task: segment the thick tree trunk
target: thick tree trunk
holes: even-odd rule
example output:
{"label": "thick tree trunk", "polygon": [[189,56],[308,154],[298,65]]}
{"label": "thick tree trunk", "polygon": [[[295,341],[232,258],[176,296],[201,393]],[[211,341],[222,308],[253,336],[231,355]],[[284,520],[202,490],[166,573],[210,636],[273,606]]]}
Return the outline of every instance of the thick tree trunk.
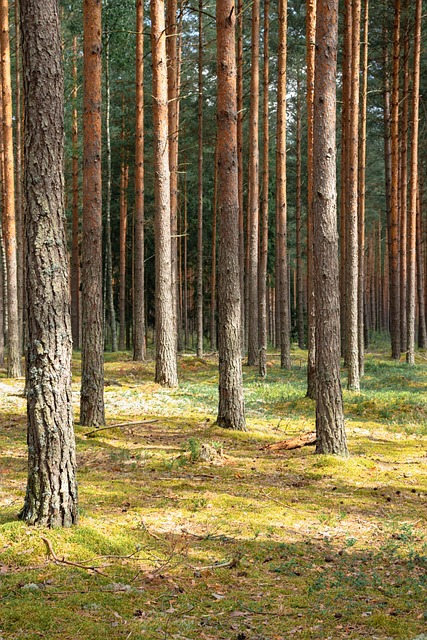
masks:
{"label": "thick tree trunk", "polygon": [[360,391],[358,339],[358,272],[359,268],[358,259],[358,168],[359,116],[360,60],[360,38],[361,4],[360,0],[352,0],[352,48],[351,63],[349,125],[349,140],[348,192],[346,198],[348,204],[346,220],[346,280],[345,284],[346,292],[346,347],[345,351],[348,370],[348,389]]}
{"label": "thick tree trunk", "polygon": [[239,270],[239,212],[237,150],[237,111],[236,88],[235,23],[234,0],[217,0],[217,66],[218,88],[217,108],[218,136],[218,197],[219,231],[218,291],[219,323],[219,391],[218,426],[245,431],[245,423],[241,355],[241,296]]}
{"label": "thick tree trunk", "polygon": [[77,350],[80,346],[80,262],[79,239],[79,189],[78,180],[79,168],[78,145],[78,124],[77,101],[78,90],[77,69],[77,36],[73,37],[73,87],[72,100],[73,104],[72,121],[72,188],[73,192],[72,203],[72,241],[71,264],[71,315],[72,325],[73,347]]}
{"label": "thick tree trunk", "polygon": [[24,291],[25,287],[24,268],[24,254],[23,247],[24,239],[23,216],[22,179],[22,128],[21,89],[21,36],[19,12],[20,12],[20,0],[14,0],[15,20],[15,112],[14,116],[15,128],[16,153],[15,174],[15,186],[16,194],[15,203],[16,223],[17,245],[17,279],[18,301],[19,327],[19,339],[20,349],[22,349],[24,342],[24,327],[25,323],[24,312]]}
{"label": "thick tree trunk", "polygon": [[308,351],[307,374],[307,397],[315,400],[316,394],[315,346],[315,302],[313,260],[313,221],[312,210],[313,188],[313,156],[314,90],[315,52],[316,17],[316,0],[307,0],[306,5],[307,9],[306,30],[307,96],[306,100],[307,104],[307,335]]}
{"label": "thick tree trunk", "polygon": [[8,376],[13,378],[21,376],[21,348],[19,332],[17,244],[16,235],[14,169],[14,159],[12,121],[12,102],[9,29],[8,0],[1,0],[0,5],[1,34],[2,84],[3,118],[4,174],[4,188],[3,231],[7,269],[7,278],[8,282],[7,291],[8,298],[7,302],[8,318]]}
{"label": "thick tree trunk", "polygon": [[245,327],[247,320],[245,313],[245,304],[243,304],[245,297],[245,255],[244,232],[244,197],[243,193],[244,175],[243,152],[243,121],[244,117],[243,96],[243,64],[244,60],[243,55],[243,0],[237,0],[237,17],[236,21],[237,29],[237,143],[238,165],[238,185],[239,207],[239,253],[241,300],[242,300],[241,311],[241,336],[242,354],[244,354],[245,348],[245,338],[246,332]]}
{"label": "thick tree trunk", "polygon": [[101,77],[102,71],[101,52],[102,48],[101,39],[101,0],[84,0],[83,8],[84,16],[84,63],[83,170],[83,228],[82,251],[82,374],[80,412],[80,424],[97,427],[105,423],[104,406],[103,318],[102,307],[102,209],[101,134]]}
{"label": "thick tree trunk", "polygon": [[203,0],[199,0],[199,38],[198,61],[198,205],[197,228],[197,354],[200,358],[203,354]]}
{"label": "thick tree trunk", "polygon": [[247,275],[248,279],[249,298],[248,315],[248,365],[252,366],[257,364],[259,347],[258,332],[259,327],[258,322],[259,305],[258,296],[259,229],[259,45],[260,23],[260,5],[259,0],[253,0],[252,5],[251,68],[250,108],[249,123],[249,167],[248,172],[249,194],[248,219],[249,237],[249,270]]}
{"label": "thick tree trunk", "polygon": [[176,299],[173,294],[173,286],[171,260],[171,199],[168,120],[168,93],[166,51],[166,38],[164,12],[164,0],[151,0],[151,33],[153,76],[154,161],[155,181],[155,232],[156,306],[156,366],[155,381],[164,386],[173,387],[178,385],[177,367],[176,312]]}
{"label": "thick tree trunk", "polygon": [[278,245],[276,249],[279,253],[280,311],[280,327],[281,367],[285,369],[291,369],[290,346],[290,320],[288,266],[287,245],[287,216],[286,173],[286,110],[287,106],[286,93],[287,36],[287,0],[279,0],[278,66],[277,128],[276,194],[276,214],[278,218]]}
{"label": "thick tree trunk", "polygon": [[145,330],[144,265],[144,138],[144,32],[143,13],[144,9],[143,0],[136,0],[137,21],[136,26],[136,104],[135,147],[135,202],[134,225],[134,252],[133,275],[133,361],[144,361],[146,356]]}
{"label": "thick tree trunk", "polygon": [[318,0],[317,9],[315,86],[314,95],[314,137],[313,182],[314,250],[314,266],[316,298],[316,352],[317,386],[316,416],[316,453],[348,454],[345,431],[340,376],[340,325],[338,244],[336,203],[336,63],[338,36],[338,0]]}
{"label": "thick tree trunk", "polygon": [[63,115],[64,110],[62,56],[58,5],[56,0],[21,0],[21,21],[23,36],[24,87],[25,101],[25,186],[26,210],[25,214],[28,327],[27,380],[28,447],[29,453],[27,492],[20,518],[30,524],[53,527],[73,525],[78,521],[75,446],[73,428],[71,377],[72,340],[69,301],[68,259],[64,220],[63,185],[63,140],[64,136]]}
{"label": "thick tree trunk", "polygon": [[259,370],[261,377],[265,377],[267,373],[267,343],[268,339],[267,322],[267,301],[268,297],[267,280],[268,254],[268,234],[269,212],[269,18],[269,14],[270,0],[264,0],[264,40],[263,63],[263,161],[262,184],[261,217],[261,233],[260,248],[259,271]]}
{"label": "thick tree trunk", "polygon": [[422,0],[416,0],[415,30],[414,37],[414,66],[412,96],[412,126],[410,163],[411,167],[410,188],[408,243],[408,327],[407,354],[407,362],[410,366],[415,364],[415,332],[416,288],[416,226],[418,195],[418,159],[419,111],[420,81],[421,41],[421,26]]}
{"label": "thick tree trunk", "polygon": [[399,266],[399,191],[398,187],[399,181],[399,83],[400,61],[400,22],[401,0],[394,0],[394,10],[395,14],[394,21],[393,48],[393,83],[391,111],[391,179],[390,202],[389,237],[390,286],[390,311],[392,358],[398,360],[401,353],[400,324],[400,299]]}
{"label": "thick tree trunk", "polygon": [[105,52],[105,70],[106,92],[106,150],[107,172],[106,205],[105,239],[106,245],[106,272],[105,276],[106,286],[106,302],[111,330],[111,348],[112,352],[116,352],[118,347],[117,340],[116,315],[114,303],[113,280],[112,253],[111,230],[111,214],[112,180],[111,134],[110,125],[111,96],[110,77],[109,32],[107,34]]}

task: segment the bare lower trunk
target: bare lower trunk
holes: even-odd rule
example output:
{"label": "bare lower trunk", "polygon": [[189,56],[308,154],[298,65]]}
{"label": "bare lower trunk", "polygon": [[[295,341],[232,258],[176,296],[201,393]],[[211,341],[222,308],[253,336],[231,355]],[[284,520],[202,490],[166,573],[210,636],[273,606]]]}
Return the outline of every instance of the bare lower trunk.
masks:
{"label": "bare lower trunk", "polygon": [[197,354],[200,358],[203,354],[203,19],[203,0],[199,0],[199,42],[198,75],[198,197],[197,252]]}
{"label": "bare lower trunk", "polygon": [[78,124],[77,101],[78,90],[77,71],[77,35],[73,40],[73,92],[72,96],[73,102],[72,133],[72,185],[73,189],[72,208],[72,244],[71,267],[71,311],[72,325],[73,347],[77,349],[80,347],[80,262],[79,239],[79,192],[78,177],[79,169],[78,146]]}

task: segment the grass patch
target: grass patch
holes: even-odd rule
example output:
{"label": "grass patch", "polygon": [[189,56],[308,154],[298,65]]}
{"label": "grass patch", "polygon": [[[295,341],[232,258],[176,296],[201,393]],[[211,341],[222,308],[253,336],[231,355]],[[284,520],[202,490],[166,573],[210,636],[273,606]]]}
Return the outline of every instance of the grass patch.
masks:
{"label": "grass patch", "polygon": [[[107,354],[105,398],[109,423],[152,419],[158,422],[105,431],[95,438],[85,438],[86,428],[76,425],[80,496],[80,527],[51,531],[27,527],[15,519],[25,493],[26,475],[25,400],[22,395],[23,381],[13,382],[2,376],[0,428],[1,466],[0,523],[0,639],[137,639],[258,640],[368,638],[409,640],[426,631],[427,547],[425,505],[427,497],[427,403],[425,396],[427,365],[422,359],[413,369],[386,359],[380,340],[367,358],[361,394],[343,392],[351,457],[347,460],[314,455],[311,447],[279,455],[263,450],[263,445],[314,428],[314,403],[305,398],[305,353],[294,350],[292,371],[281,372],[276,354],[269,354],[268,380],[260,380],[256,369],[244,367],[248,433],[222,431],[215,424],[217,397],[217,361],[213,358],[181,357],[179,390],[166,390],[153,383],[154,362],[133,363],[129,354]],[[73,362],[76,411],[78,407],[80,359],[76,353]],[[48,537],[58,558],[74,564],[54,563],[41,537]],[[219,453],[206,461],[201,454],[204,446]]]}

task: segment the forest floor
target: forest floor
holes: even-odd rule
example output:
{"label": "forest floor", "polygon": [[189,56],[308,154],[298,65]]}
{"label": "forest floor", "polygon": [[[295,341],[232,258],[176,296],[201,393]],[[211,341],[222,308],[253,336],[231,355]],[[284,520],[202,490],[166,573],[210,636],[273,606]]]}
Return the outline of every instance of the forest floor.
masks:
{"label": "forest floor", "polygon": [[[248,432],[223,431],[214,425],[217,399],[217,361],[212,357],[180,356],[180,389],[167,391],[152,382],[155,363],[135,364],[126,353],[105,356],[107,424],[152,420],[152,424],[138,424],[98,432],[93,438],[85,435],[90,430],[76,424],[80,510],[80,526],[64,530],[31,529],[16,519],[26,487],[26,429],[24,383],[0,377],[0,640],[19,639],[145,639],[256,640],[370,638],[411,640],[427,630],[427,361],[420,356],[414,368],[386,359],[386,348],[380,343],[368,353],[362,393],[344,392],[350,459],[315,455],[313,446],[276,454],[264,445],[314,429],[314,403],[305,398],[305,353],[294,349],[292,371],[280,371],[278,355],[270,354],[267,380],[261,380],[255,369],[244,368]],[[78,423],[79,356],[74,357],[74,401]],[[208,443],[217,453],[213,462],[200,460],[201,449]],[[47,539],[57,560],[52,557],[43,538]]]}

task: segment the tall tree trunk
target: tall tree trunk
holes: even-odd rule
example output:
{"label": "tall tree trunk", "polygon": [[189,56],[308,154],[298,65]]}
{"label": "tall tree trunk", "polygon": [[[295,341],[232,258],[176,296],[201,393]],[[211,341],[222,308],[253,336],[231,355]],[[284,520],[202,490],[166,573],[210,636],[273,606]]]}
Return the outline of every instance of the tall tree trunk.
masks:
{"label": "tall tree trunk", "polygon": [[105,423],[104,404],[103,318],[102,307],[102,183],[101,160],[102,153],[101,108],[102,97],[101,86],[102,65],[101,56],[102,45],[101,38],[102,31],[101,20],[101,0],[84,0],[83,8],[84,30],[84,73],[83,160],[83,222],[82,255],[82,373],[80,411],[80,424],[96,427]]}
{"label": "tall tree trunk", "polygon": [[317,376],[316,427],[317,436],[316,453],[348,454],[345,431],[340,376],[340,324],[338,242],[336,211],[336,63],[338,36],[338,0],[318,0],[317,10],[315,83],[314,98],[314,136],[313,181],[314,253],[314,281],[316,293],[316,364]]}
{"label": "tall tree trunk", "polygon": [[79,168],[78,145],[78,124],[77,101],[78,91],[77,68],[77,36],[73,37],[73,86],[72,101],[73,105],[72,118],[72,186],[73,190],[72,207],[72,244],[71,267],[71,315],[72,325],[73,347],[77,349],[80,347],[80,262],[79,239],[79,191],[78,178]]}
{"label": "tall tree trunk", "polygon": [[425,276],[423,256],[423,247],[422,214],[423,208],[422,204],[423,200],[423,190],[421,184],[419,184],[419,195],[417,211],[417,245],[416,249],[417,259],[417,282],[418,304],[418,322],[419,326],[418,333],[418,347],[421,349],[426,349],[427,345],[427,335],[426,320],[424,298],[424,282]]}
{"label": "tall tree trunk", "polygon": [[358,201],[358,163],[359,119],[360,55],[360,30],[361,4],[360,0],[352,0],[352,48],[351,63],[349,125],[349,137],[348,141],[349,151],[348,182],[348,191],[346,195],[346,200],[348,204],[346,220],[346,280],[345,284],[346,292],[346,347],[345,351],[348,370],[348,388],[355,391],[360,391],[358,340]]}
{"label": "tall tree trunk", "polygon": [[243,55],[243,0],[237,0],[237,17],[236,21],[237,29],[237,145],[238,167],[238,186],[239,208],[239,253],[241,300],[241,336],[242,354],[244,354],[245,346],[246,327],[247,319],[245,313],[245,304],[243,304],[245,297],[245,257],[244,234],[244,182],[243,145],[243,121],[244,117],[243,96],[243,64],[244,60]]}
{"label": "tall tree trunk", "polygon": [[270,0],[264,0],[264,40],[263,63],[263,161],[262,184],[261,217],[261,230],[259,272],[259,370],[261,377],[265,377],[267,373],[267,343],[268,339],[267,308],[268,295],[267,282],[268,252],[269,195],[269,18]]}
{"label": "tall tree trunk", "polygon": [[125,160],[125,103],[124,96],[122,93],[122,119],[121,142],[120,186],[120,194],[119,233],[119,344],[118,344],[120,352],[125,350],[126,336],[126,262],[127,218],[126,195],[126,174],[127,166]]}
{"label": "tall tree trunk", "polygon": [[400,303],[399,268],[399,191],[398,187],[399,179],[399,83],[400,61],[400,24],[401,0],[394,0],[394,11],[393,56],[393,83],[391,113],[391,167],[392,173],[390,199],[389,244],[390,278],[390,309],[391,331],[392,358],[398,360],[401,352],[400,329]]}
{"label": "tall tree trunk", "polygon": [[281,351],[281,367],[285,369],[291,369],[290,346],[290,322],[289,299],[288,263],[287,248],[287,207],[286,184],[286,78],[287,50],[287,0],[279,0],[278,66],[277,128],[276,211],[278,218],[278,246],[280,265],[280,321]]}
{"label": "tall tree trunk", "polygon": [[416,0],[415,30],[414,37],[414,66],[412,96],[412,126],[410,163],[411,167],[410,186],[409,218],[408,267],[408,329],[407,362],[410,366],[415,364],[415,335],[416,283],[416,228],[418,189],[418,153],[420,78],[421,40],[421,26],[422,0]]}
{"label": "tall tree trunk", "polygon": [[21,0],[21,21],[23,36],[24,87],[25,101],[25,140],[26,252],[28,327],[27,373],[28,457],[28,478],[25,502],[19,517],[28,523],[51,527],[70,526],[78,521],[75,445],[73,427],[71,376],[72,337],[69,302],[68,257],[64,225],[63,174],[64,103],[61,40],[57,0]]}
{"label": "tall tree trunk", "polygon": [[253,0],[252,7],[251,71],[250,108],[249,137],[249,167],[248,171],[249,193],[248,219],[249,231],[249,266],[248,279],[249,297],[248,320],[248,365],[252,366],[257,364],[259,347],[258,332],[258,316],[259,310],[258,289],[259,237],[259,46],[260,24],[260,5],[259,0]]}
{"label": "tall tree trunk", "polygon": [[218,143],[218,198],[219,232],[218,293],[219,321],[219,391],[218,426],[245,431],[245,423],[241,355],[241,296],[239,270],[239,209],[237,155],[237,101],[236,90],[235,23],[234,0],[217,0],[216,24],[217,28],[217,70],[218,86],[217,101]]}
{"label": "tall tree trunk", "polygon": [[407,325],[408,299],[408,258],[407,254],[408,244],[408,150],[409,106],[409,99],[410,95],[409,88],[410,81],[409,76],[409,57],[410,53],[409,36],[409,11],[408,0],[403,1],[403,32],[401,36],[403,40],[403,86],[401,107],[402,111],[402,122],[399,133],[400,165],[400,182],[399,186],[400,194],[400,223],[399,227],[400,235],[400,329],[401,352],[406,353],[407,349],[408,323]]}
{"label": "tall tree trunk", "polygon": [[112,175],[111,137],[110,122],[111,100],[110,76],[109,33],[107,33],[106,41],[105,62],[106,98],[106,154],[107,168],[106,203],[106,222],[105,226],[106,246],[106,297],[111,330],[112,352],[116,352],[118,347],[117,342],[116,314],[114,304],[113,279],[112,254],[111,229],[111,209]]}
{"label": "tall tree trunk", "polygon": [[360,134],[358,165],[358,276],[358,343],[359,365],[359,373],[362,378],[364,374],[365,329],[364,327],[365,297],[364,293],[365,287],[365,208],[366,186],[366,133],[367,109],[368,65],[369,10],[369,0],[364,0],[364,16],[362,70],[362,83],[361,102],[360,125]]}
{"label": "tall tree trunk", "polygon": [[168,104],[169,150],[170,188],[171,248],[171,282],[173,325],[174,335],[178,345],[178,295],[177,288],[178,284],[177,269],[177,234],[178,188],[178,154],[179,132],[179,77],[178,32],[178,20],[177,16],[178,6],[177,0],[167,0],[167,15],[166,22],[167,80]]}
{"label": "tall tree trunk", "polygon": [[171,258],[171,197],[169,152],[168,113],[168,95],[165,22],[164,15],[164,0],[151,0],[151,33],[153,76],[154,161],[155,181],[155,232],[156,306],[156,366],[155,381],[164,386],[173,387],[178,385],[177,367],[176,312],[176,300],[173,293]]}
{"label": "tall tree trunk", "polygon": [[135,202],[134,225],[133,302],[133,361],[144,361],[146,356],[145,330],[144,267],[144,136],[144,31],[143,13],[144,9],[143,0],[136,0],[136,12],[137,16],[136,31],[136,104],[135,147]]}
{"label": "tall tree trunk", "polygon": [[21,86],[21,36],[19,12],[20,12],[20,0],[14,0],[15,18],[15,129],[16,151],[15,176],[15,182],[16,196],[15,203],[16,223],[17,245],[17,276],[18,298],[19,330],[20,349],[22,349],[24,342],[24,325],[25,321],[24,314],[24,256],[23,247],[24,239],[23,216],[22,179],[22,133]]}
{"label": "tall tree trunk", "polygon": [[8,0],[1,0],[0,5],[1,33],[2,83],[3,119],[4,173],[4,191],[5,195],[3,213],[3,232],[6,256],[8,285],[7,290],[8,298],[7,302],[8,316],[8,376],[14,378],[21,376],[21,349],[19,331],[17,247],[16,235],[15,208],[14,163],[12,119],[12,102],[9,29]]}
{"label": "tall tree trunk", "polygon": [[200,358],[203,354],[203,0],[199,0],[199,39],[198,62],[198,201],[197,242],[197,354]]}
{"label": "tall tree trunk", "polygon": [[313,188],[313,135],[314,113],[314,82],[315,58],[316,12],[316,0],[306,0],[306,55],[307,69],[306,73],[307,83],[307,172],[307,333],[308,351],[307,374],[307,398],[316,399],[315,343],[315,302],[313,260],[313,221],[312,210]]}
{"label": "tall tree trunk", "polygon": [[217,140],[215,144],[214,161],[214,189],[213,206],[212,229],[212,248],[211,271],[211,300],[210,309],[211,313],[210,322],[210,343],[212,352],[216,351],[217,346],[216,333],[217,335],[216,318],[216,297],[217,253],[217,212],[218,190],[218,144]]}
{"label": "tall tree trunk", "polygon": [[301,246],[301,109],[300,86],[300,77],[298,72],[297,79],[297,111],[296,154],[297,171],[296,180],[296,270],[297,316],[297,320],[298,342],[300,349],[304,349],[304,324],[303,291],[302,257]]}

